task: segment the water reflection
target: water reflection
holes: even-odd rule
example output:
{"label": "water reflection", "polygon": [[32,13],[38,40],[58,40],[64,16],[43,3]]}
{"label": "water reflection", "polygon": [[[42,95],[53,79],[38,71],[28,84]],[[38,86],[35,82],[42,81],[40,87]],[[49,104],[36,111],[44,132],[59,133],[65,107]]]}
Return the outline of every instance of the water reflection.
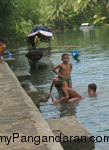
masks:
{"label": "water reflection", "polygon": [[36,69],[32,70],[30,68],[30,72],[32,76],[31,81],[35,86],[39,88],[40,91],[46,91],[47,92],[49,88],[50,84],[51,81],[52,83],[53,76],[53,72],[51,70],[52,64],[51,64],[48,66],[40,68],[38,66]]}

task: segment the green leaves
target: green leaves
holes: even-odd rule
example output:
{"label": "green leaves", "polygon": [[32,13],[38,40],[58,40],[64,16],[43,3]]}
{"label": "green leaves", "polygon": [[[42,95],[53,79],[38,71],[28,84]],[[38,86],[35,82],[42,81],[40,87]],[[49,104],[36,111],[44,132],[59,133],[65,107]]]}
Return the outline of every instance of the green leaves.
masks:
{"label": "green leaves", "polygon": [[109,20],[108,22],[109,16],[109,4],[108,0],[58,0],[31,0],[1,0],[0,3],[0,32],[9,31],[14,31],[19,33],[20,32],[26,35],[28,31],[29,33],[33,27],[33,26],[38,25],[47,26],[51,28],[61,29],[77,27],[84,21],[99,25],[105,23],[109,24]]}

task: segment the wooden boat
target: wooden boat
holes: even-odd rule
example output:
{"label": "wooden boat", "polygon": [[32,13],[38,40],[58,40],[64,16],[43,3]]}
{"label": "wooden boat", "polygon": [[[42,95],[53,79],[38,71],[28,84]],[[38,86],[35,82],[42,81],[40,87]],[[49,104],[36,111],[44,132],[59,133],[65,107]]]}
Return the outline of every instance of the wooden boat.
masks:
{"label": "wooden boat", "polygon": [[38,62],[38,64],[37,62],[38,66],[45,66],[49,65],[50,61],[50,54],[44,54]]}
{"label": "wooden boat", "polygon": [[[31,31],[32,32],[25,37],[29,40],[28,41],[30,47],[29,51],[26,55],[26,56],[28,59],[28,61],[31,67],[36,67],[36,65],[44,66],[49,64],[50,56],[50,52],[51,48],[50,45],[50,41],[53,36],[52,32],[49,29],[45,27],[39,27],[37,26]],[[41,42],[45,42],[49,44],[49,46],[48,47],[38,48],[38,46],[40,43]]]}
{"label": "wooden boat", "polygon": [[[34,50],[30,50],[26,55],[26,56],[28,59],[28,61],[31,67],[35,67],[41,63],[39,63],[40,61],[43,66],[44,64],[44,66],[49,64],[48,61],[50,58],[50,52],[51,48],[49,47],[45,47],[47,48],[34,48]],[[48,59],[42,59],[46,57],[47,57],[48,55]]]}

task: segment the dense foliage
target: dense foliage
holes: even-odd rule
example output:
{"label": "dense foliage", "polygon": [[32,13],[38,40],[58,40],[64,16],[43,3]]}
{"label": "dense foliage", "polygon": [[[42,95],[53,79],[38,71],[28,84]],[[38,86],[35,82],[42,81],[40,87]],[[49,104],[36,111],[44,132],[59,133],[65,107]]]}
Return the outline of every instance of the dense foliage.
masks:
{"label": "dense foliage", "polygon": [[71,29],[78,28],[82,22],[88,22],[97,26],[108,26],[109,24],[109,1],[107,0],[49,0],[51,1],[45,0],[17,0],[1,0],[0,3],[0,33],[2,34],[8,32],[13,32],[27,34],[34,27],[32,26],[38,25],[47,26],[52,29]]}
{"label": "dense foliage", "polygon": [[[10,29],[11,31],[12,23],[13,9],[14,9],[13,5],[12,0],[2,0],[4,1],[1,0],[0,3],[0,32],[2,32],[2,33],[6,31],[6,32]],[[14,29],[14,26],[13,27]]]}

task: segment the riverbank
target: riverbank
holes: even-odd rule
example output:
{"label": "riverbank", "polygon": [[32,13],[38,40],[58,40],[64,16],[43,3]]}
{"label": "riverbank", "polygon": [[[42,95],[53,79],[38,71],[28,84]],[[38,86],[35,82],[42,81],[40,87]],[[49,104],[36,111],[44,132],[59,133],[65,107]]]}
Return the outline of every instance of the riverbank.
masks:
{"label": "riverbank", "polygon": [[0,149],[2,149],[6,150],[6,149],[10,150],[14,149],[15,150],[21,149],[26,150],[31,150],[29,149],[36,150],[59,150],[63,149],[59,143],[53,142],[45,142],[41,141],[41,137],[46,136],[46,137],[50,136],[54,136],[49,126],[46,121],[45,121],[41,115],[41,114],[30,98],[23,89],[20,84],[13,72],[10,69],[6,62],[0,62],[0,115]]}

